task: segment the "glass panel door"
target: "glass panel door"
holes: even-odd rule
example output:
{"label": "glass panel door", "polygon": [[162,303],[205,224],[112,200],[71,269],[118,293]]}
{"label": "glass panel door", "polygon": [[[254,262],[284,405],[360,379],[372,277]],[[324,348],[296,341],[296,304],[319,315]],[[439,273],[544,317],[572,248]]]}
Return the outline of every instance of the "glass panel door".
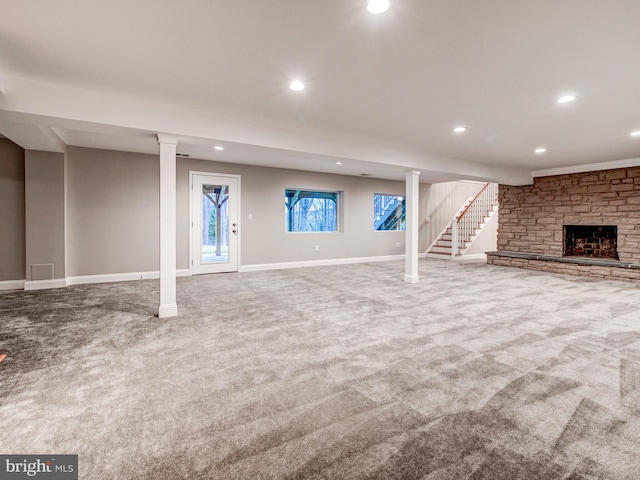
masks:
{"label": "glass panel door", "polygon": [[238,238],[239,234],[238,217],[239,177],[216,175],[192,174],[191,205],[192,222],[191,237],[192,274],[215,273],[237,271]]}

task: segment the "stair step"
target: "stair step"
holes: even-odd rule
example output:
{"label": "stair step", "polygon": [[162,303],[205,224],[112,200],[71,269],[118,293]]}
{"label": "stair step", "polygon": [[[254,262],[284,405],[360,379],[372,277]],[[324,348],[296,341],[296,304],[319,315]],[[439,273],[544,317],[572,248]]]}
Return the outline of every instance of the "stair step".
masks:
{"label": "stair step", "polygon": [[429,255],[442,257],[444,259],[451,259],[451,255],[449,251],[449,253],[445,253],[431,252],[430,250]]}
{"label": "stair step", "polygon": [[[433,246],[428,252],[428,254],[433,254],[451,256],[451,249],[449,248],[441,247],[437,247]],[[458,252],[458,256],[463,255],[466,251],[466,249],[462,249]]]}
{"label": "stair step", "polygon": [[[465,241],[463,246],[459,249],[458,256],[464,255],[464,254],[486,225],[494,214],[499,208],[497,204],[485,205],[479,205],[473,209],[472,215],[475,215],[476,222],[469,238]],[[430,254],[446,256],[451,256],[453,235],[452,234],[452,225],[450,224],[427,252]],[[459,211],[458,215],[473,203],[470,198]],[[461,229],[458,233],[461,234]]]}

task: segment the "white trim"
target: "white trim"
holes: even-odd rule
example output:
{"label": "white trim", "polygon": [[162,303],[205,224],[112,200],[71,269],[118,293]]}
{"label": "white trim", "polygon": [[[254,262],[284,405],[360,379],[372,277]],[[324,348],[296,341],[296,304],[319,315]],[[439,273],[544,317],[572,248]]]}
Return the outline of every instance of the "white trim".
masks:
{"label": "white trim", "polygon": [[[424,253],[427,254],[431,250],[444,234],[448,228],[452,228],[453,220],[457,218],[460,213],[462,212],[466,205],[474,199],[476,195],[470,196],[456,212],[452,218],[445,226],[442,230],[435,238],[425,251]],[[466,181],[469,183],[476,183],[481,184],[492,183],[490,182],[482,182]]]}
{"label": "white trim", "polygon": [[438,234],[432,242],[427,248],[424,253],[425,255],[429,253],[429,252],[435,245],[439,240],[445,233],[450,226],[451,228],[452,221],[448,222],[450,223],[447,223],[440,233]]}
{"label": "white trim", "polygon": [[485,261],[486,263],[486,254],[471,254],[467,255],[463,254],[453,260],[457,262],[468,262]]}
{"label": "white trim", "polygon": [[[286,262],[265,264],[245,265],[239,267],[239,272],[247,272],[273,270],[310,267],[339,265],[363,263],[388,261],[405,259],[404,254],[392,255],[368,257],[363,257],[343,258],[319,260],[291,262]],[[424,257],[424,253],[418,256]]]}
{"label": "white trim", "polygon": [[[160,149],[159,162],[160,171],[159,184],[159,252],[160,292],[160,306],[173,305],[177,303],[176,270],[177,219],[177,208],[176,204],[177,194],[177,163],[176,158],[177,138],[159,134],[158,141]],[[169,316],[168,310],[164,316]]]}
{"label": "white trim", "polygon": [[234,271],[239,271],[241,263],[241,241],[243,229],[242,221],[241,198],[241,175],[237,174],[223,174],[211,172],[195,171],[189,170],[189,177],[188,191],[189,201],[189,225],[188,229],[189,247],[189,275],[193,275],[193,264],[194,260],[193,251],[193,221],[194,223],[193,193],[194,177],[198,175],[213,177],[232,178],[237,180],[237,197],[236,201],[237,207],[237,246],[236,251],[237,267]]}
{"label": "white trim", "polygon": [[159,306],[158,311],[158,318],[165,318],[174,317],[178,315],[178,310],[177,303],[172,303],[174,304],[161,305]]}
{"label": "white trim", "polygon": [[413,170],[404,173],[406,177],[405,186],[405,219],[405,270],[404,281],[408,283],[417,283],[419,280],[418,266],[419,252],[419,194],[420,187],[419,180],[420,171]]}
{"label": "white trim", "polygon": [[157,140],[159,144],[163,143],[165,144],[177,146],[178,141],[176,136],[174,135],[165,134],[161,133],[157,133]]}
{"label": "white trim", "polygon": [[405,274],[404,277],[404,282],[413,284],[415,283],[419,283],[419,276],[417,275]]}
{"label": "white trim", "polygon": [[[70,277],[67,278],[67,285],[77,285],[101,283],[105,283],[131,281],[153,279],[159,279],[159,271],[148,271],[146,272],[134,272],[114,274],[91,275]],[[180,277],[191,276],[189,269],[183,269],[179,270],[176,270],[176,277]]]}
{"label": "white trim", "polygon": [[441,259],[453,261],[458,262],[469,262],[486,261],[486,254],[481,254],[459,255],[453,258],[450,254],[446,254],[428,253],[424,256],[427,258]]}
{"label": "white trim", "polygon": [[26,281],[25,280],[24,287],[25,291],[46,289],[63,288],[67,286],[67,279],[54,279],[52,280]]}
{"label": "white trim", "polygon": [[68,230],[68,188],[68,157],[66,147],[64,143],[51,127],[48,127],[53,136],[57,137],[61,144],[64,146],[63,151],[63,239],[64,261],[63,263],[64,267],[64,275],[66,276],[68,272],[68,261],[69,257],[68,238],[69,237]]}
{"label": "white trim", "polygon": [[[68,277],[65,279],[61,279],[34,281],[17,280],[7,281],[0,281],[0,291],[5,290],[33,290],[59,288],[76,285],[119,282],[130,281],[153,279],[159,279],[159,271],[148,271],[146,272],[134,272],[114,274],[91,275]],[[192,275],[189,269],[181,269],[176,271],[176,277],[187,277]]]}
{"label": "white trim", "polygon": [[[470,242],[465,246],[464,251],[465,252],[469,250],[477,240],[480,236],[485,227],[487,226],[490,221],[498,212],[498,208],[496,207],[490,211],[486,221],[480,224],[479,229],[470,238]],[[486,254],[475,254],[467,255],[463,252],[462,256],[467,258],[472,259],[478,255],[484,256],[486,261]]]}
{"label": "white trim", "polygon": [[619,160],[607,162],[561,167],[548,169],[536,170],[531,172],[533,177],[542,177],[547,176],[587,172],[592,171],[597,171],[640,166],[640,158],[630,158],[632,159]]}
{"label": "white trim", "polygon": [[8,281],[0,281],[0,291],[5,290],[20,290],[24,289],[25,284],[25,280],[12,280]]}

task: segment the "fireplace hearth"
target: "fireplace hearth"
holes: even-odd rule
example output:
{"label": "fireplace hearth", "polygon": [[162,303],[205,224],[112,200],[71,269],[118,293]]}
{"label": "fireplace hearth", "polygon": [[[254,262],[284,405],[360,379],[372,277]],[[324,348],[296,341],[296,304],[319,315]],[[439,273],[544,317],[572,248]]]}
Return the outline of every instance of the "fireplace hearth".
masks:
{"label": "fireplace hearth", "polygon": [[605,225],[564,225],[564,256],[574,256],[594,258],[613,259],[618,259],[617,246],[617,226]]}

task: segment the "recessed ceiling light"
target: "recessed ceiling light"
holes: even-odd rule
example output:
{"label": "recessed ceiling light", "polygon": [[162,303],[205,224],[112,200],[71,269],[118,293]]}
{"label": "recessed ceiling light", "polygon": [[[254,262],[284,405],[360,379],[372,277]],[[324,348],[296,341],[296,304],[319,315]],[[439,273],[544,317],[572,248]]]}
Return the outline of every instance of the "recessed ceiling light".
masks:
{"label": "recessed ceiling light", "polygon": [[335,163],[338,165],[342,165],[342,162],[338,161]]}
{"label": "recessed ceiling light", "polygon": [[466,131],[467,129],[467,127],[463,126],[458,126],[453,129],[453,132],[457,133],[461,133]]}
{"label": "recessed ceiling light", "polygon": [[547,152],[546,148],[542,147],[538,148],[536,148],[534,152],[537,154],[543,154]]}
{"label": "recessed ceiling light", "polygon": [[630,136],[635,137],[636,137],[640,136],[640,130],[636,131],[635,131],[630,134]]}
{"label": "recessed ceiling light", "polygon": [[214,145],[214,149],[220,151],[224,150],[224,147],[220,145],[216,145],[215,147]]}
{"label": "recessed ceiling light", "polygon": [[290,88],[295,91],[300,91],[304,90],[305,86],[303,82],[299,80],[295,80],[290,83]]}
{"label": "recessed ceiling light", "polygon": [[367,9],[370,13],[375,14],[379,14],[383,13],[389,9],[390,5],[389,0],[369,0],[367,5]]}
{"label": "recessed ceiling light", "polygon": [[562,96],[557,99],[557,103],[568,103],[573,101],[577,98],[576,97],[575,95],[565,95],[563,96]]}

